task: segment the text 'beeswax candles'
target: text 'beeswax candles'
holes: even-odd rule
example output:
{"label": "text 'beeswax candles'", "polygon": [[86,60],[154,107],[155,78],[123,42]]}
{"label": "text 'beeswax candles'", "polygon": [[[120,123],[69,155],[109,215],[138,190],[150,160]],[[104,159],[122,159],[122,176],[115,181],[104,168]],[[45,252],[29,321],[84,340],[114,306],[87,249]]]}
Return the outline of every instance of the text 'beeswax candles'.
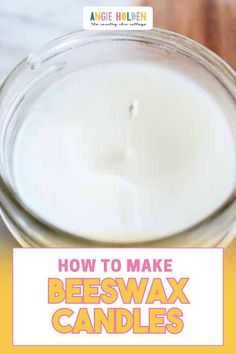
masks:
{"label": "text 'beeswax candles'", "polygon": [[235,181],[235,162],[234,143],[230,128],[222,108],[215,98],[196,81],[179,71],[159,63],[140,61],[129,62],[106,63],[86,68],[75,73],[70,74],[48,87],[31,106],[16,140],[13,163],[16,188],[23,202],[42,218],[66,231],[100,241],[119,242],[129,242],[146,241],[175,234],[196,224],[209,215],[226,200],[232,191]]}

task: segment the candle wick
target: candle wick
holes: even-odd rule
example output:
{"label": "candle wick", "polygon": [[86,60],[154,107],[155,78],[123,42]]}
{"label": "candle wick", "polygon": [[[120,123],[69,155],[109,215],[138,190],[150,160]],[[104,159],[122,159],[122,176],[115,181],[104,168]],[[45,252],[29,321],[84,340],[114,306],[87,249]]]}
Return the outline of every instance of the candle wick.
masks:
{"label": "candle wick", "polygon": [[139,105],[137,100],[135,99],[129,107],[129,116],[130,120],[133,120],[134,117],[137,116],[139,109]]}
{"label": "candle wick", "polygon": [[129,112],[129,116],[127,128],[126,140],[125,153],[126,157],[130,157],[133,153],[133,150],[131,142],[133,128],[135,117],[138,115],[139,111],[139,104],[137,100],[135,98],[132,103],[130,105],[128,110]]}

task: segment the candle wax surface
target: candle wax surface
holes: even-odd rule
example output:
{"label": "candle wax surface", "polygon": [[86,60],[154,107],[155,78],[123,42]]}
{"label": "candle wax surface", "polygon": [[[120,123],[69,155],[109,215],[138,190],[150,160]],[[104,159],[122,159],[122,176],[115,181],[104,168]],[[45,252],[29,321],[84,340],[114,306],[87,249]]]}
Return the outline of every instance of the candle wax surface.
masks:
{"label": "candle wax surface", "polygon": [[[225,201],[232,191],[235,183],[235,166],[234,143],[232,133],[223,110],[214,97],[196,82],[182,73],[161,64],[149,62],[122,62],[90,67],[69,75],[50,86],[30,107],[15,142],[13,161],[15,189],[24,203],[35,213],[45,220],[66,231],[99,241],[118,242],[133,242],[153,240],[171,235],[188,228],[204,219]],[[132,103],[136,114],[130,114]]]}

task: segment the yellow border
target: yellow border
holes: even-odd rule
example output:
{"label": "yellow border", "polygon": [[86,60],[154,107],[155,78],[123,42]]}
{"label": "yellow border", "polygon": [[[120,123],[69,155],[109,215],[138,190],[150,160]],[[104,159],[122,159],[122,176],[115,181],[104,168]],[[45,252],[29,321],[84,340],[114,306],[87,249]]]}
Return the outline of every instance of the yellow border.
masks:
{"label": "yellow border", "polygon": [[111,347],[107,346],[97,347],[90,347],[86,346],[80,347],[36,347],[32,346],[12,347],[12,267],[11,262],[12,258],[12,248],[6,244],[0,248],[0,354],[36,354],[40,353],[59,354],[87,353],[116,354],[121,353],[137,354],[142,353],[151,354],[157,353],[166,354],[170,353],[189,354],[193,353],[200,354],[210,353],[219,354],[231,354],[236,352],[236,335],[235,331],[236,313],[236,250],[235,246],[230,248],[225,251],[225,308],[225,336],[224,341],[225,343],[223,347],[191,347],[187,346],[173,347],[160,346],[152,347],[137,347],[133,346],[125,347]]}

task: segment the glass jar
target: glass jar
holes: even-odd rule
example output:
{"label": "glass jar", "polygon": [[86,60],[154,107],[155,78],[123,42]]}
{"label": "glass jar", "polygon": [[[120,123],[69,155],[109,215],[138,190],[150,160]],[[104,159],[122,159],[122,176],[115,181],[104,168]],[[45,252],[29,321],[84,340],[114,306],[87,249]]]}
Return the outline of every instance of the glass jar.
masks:
{"label": "glass jar", "polygon": [[112,243],[96,242],[80,235],[71,234],[44,220],[27,207],[20,198],[14,184],[14,176],[12,170],[12,157],[14,153],[14,143],[24,118],[24,113],[41,92],[54,82],[71,73],[93,65],[118,61],[149,60],[153,61],[164,62],[183,71],[200,82],[221,102],[224,107],[226,119],[228,119],[234,136],[236,136],[236,91],[235,87],[236,77],[235,73],[223,60],[203,46],[185,37],[165,30],[155,29],[150,31],[92,32],[81,31],[60,38],[46,45],[39,51],[30,55],[13,70],[3,84],[0,91],[0,200],[2,216],[10,231],[23,246],[48,247],[62,246],[77,247],[201,247],[224,246],[231,241],[234,236],[234,228],[236,217],[236,197],[235,189],[226,202],[222,205],[203,221],[180,233],[154,241],[134,243]]}

